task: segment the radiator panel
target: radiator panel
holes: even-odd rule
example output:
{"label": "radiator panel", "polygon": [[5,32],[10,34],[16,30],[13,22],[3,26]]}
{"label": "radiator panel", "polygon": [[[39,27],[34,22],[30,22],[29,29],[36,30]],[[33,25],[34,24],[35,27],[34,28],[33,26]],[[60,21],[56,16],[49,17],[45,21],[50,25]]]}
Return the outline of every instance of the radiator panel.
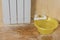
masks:
{"label": "radiator panel", "polygon": [[2,0],[3,10],[3,20],[4,24],[15,24],[26,23],[30,23],[31,19],[31,0]]}
{"label": "radiator panel", "polygon": [[17,15],[16,10],[16,0],[10,0],[10,12],[11,16],[10,14],[11,18],[11,24],[16,24],[17,22],[17,20],[16,17],[17,19],[16,15],[17,17],[16,13]]}
{"label": "radiator panel", "polygon": [[2,0],[2,4],[3,14],[3,20],[4,24],[10,24],[10,19],[9,8],[9,0]]}
{"label": "radiator panel", "polygon": [[25,7],[24,5],[25,9],[25,18],[24,23],[30,23],[31,13],[31,0],[25,0]]}
{"label": "radiator panel", "polygon": [[17,11],[18,15],[18,23],[23,23],[23,19],[24,21],[23,17],[24,13],[23,15],[23,0],[17,0],[17,9],[18,13]]}

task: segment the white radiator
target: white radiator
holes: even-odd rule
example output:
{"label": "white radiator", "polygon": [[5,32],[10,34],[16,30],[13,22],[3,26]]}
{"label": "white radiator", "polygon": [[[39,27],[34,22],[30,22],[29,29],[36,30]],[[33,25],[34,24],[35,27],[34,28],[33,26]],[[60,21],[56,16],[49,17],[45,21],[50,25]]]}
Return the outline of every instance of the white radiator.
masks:
{"label": "white radiator", "polygon": [[3,8],[2,6],[3,10],[3,20],[4,24],[15,24],[26,23],[30,23],[31,19],[31,0],[2,0],[2,2]]}

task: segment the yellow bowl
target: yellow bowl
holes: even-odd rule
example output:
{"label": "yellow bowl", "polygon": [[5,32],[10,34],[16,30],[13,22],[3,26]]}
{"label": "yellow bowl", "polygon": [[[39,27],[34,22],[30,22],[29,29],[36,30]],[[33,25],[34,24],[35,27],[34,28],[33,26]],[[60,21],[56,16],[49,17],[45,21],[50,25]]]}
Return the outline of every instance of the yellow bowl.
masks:
{"label": "yellow bowl", "polygon": [[48,19],[44,20],[34,20],[34,24],[38,30],[41,34],[49,34],[53,32],[58,26],[58,24],[57,20],[56,20],[53,18],[48,17]]}

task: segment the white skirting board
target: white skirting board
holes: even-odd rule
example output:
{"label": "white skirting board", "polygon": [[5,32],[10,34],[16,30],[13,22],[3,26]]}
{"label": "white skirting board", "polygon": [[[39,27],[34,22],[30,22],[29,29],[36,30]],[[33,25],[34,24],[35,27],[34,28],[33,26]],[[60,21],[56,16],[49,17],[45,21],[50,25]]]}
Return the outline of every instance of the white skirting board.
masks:
{"label": "white skirting board", "polygon": [[3,10],[3,20],[4,24],[15,24],[26,23],[30,23],[31,21],[31,0],[2,0],[2,2],[3,8],[2,6]]}

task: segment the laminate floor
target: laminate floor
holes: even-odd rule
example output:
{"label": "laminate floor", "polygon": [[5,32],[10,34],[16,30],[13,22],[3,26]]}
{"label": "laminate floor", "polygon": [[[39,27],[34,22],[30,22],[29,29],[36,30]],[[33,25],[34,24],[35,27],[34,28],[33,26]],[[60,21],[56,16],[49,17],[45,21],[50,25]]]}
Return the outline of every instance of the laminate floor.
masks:
{"label": "laminate floor", "polygon": [[23,26],[10,26],[12,27],[8,26],[1,26],[0,29],[0,40],[60,40],[60,24],[58,27],[52,34],[46,35],[41,35],[37,30],[35,27],[36,26],[31,25],[27,25],[25,26],[21,27]]}

